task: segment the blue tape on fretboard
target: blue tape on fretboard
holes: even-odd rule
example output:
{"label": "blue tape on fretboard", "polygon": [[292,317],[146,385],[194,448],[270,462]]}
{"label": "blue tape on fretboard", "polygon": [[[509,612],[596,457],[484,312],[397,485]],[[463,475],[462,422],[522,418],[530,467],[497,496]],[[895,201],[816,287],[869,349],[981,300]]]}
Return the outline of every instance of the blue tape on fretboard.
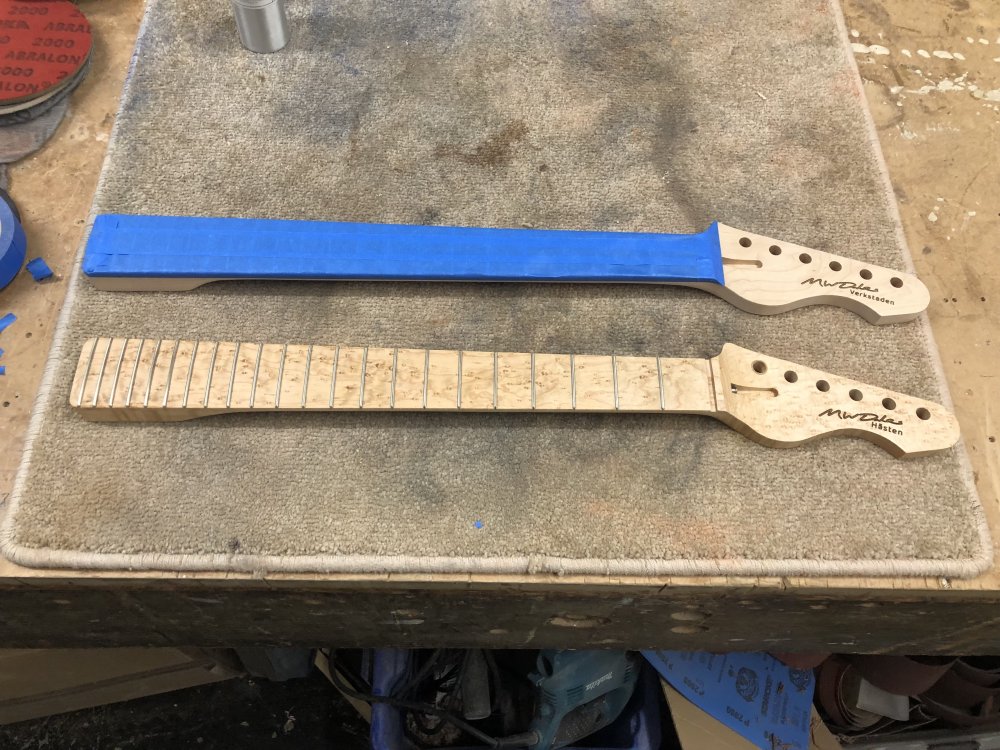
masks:
{"label": "blue tape on fretboard", "polygon": [[85,252],[83,271],[90,276],[236,279],[240,278],[479,281],[688,282],[724,282],[717,226],[696,235],[455,227],[253,219],[102,215],[96,218]]}

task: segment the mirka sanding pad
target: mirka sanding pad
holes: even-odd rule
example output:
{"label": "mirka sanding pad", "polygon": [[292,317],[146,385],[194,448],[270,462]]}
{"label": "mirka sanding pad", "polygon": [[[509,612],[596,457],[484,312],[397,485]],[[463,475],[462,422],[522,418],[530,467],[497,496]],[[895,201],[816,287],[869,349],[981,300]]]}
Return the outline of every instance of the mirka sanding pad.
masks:
{"label": "mirka sanding pad", "polygon": [[17,105],[29,106],[53,96],[79,77],[90,56],[92,45],[91,27],[81,11],[70,0],[0,0],[0,108],[13,108]]}

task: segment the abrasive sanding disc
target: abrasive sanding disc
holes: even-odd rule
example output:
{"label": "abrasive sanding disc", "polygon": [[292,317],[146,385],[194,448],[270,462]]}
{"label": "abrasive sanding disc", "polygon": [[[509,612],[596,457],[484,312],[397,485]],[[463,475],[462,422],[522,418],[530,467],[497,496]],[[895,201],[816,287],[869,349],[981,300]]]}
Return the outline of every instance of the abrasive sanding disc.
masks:
{"label": "abrasive sanding disc", "polygon": [[0,108],[10,111],[20,105],[26,108],[51,97],[73,82],[78,82],[91,53],[92,41],[90,25],[80,10],[69,0],[0,0]]}

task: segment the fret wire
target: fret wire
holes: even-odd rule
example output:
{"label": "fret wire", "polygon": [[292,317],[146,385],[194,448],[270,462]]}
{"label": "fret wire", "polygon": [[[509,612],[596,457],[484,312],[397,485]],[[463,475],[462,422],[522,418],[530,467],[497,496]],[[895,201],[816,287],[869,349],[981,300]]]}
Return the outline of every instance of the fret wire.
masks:
{"label": "fret wire", "polygon": [[429,372],[429,362],[430,350],[425,348],[424,378],[423,379],[422,408],[426,410],[427,404]]}
{"label": "fret wire", "polygon": [[616,355],[612,355],[612,360],[614,399],[614,406],[615,410],[619,410],[619,394],[618,379]]}
{"label": "fret wire", "polygon": [[200,342],[201,341],[196,340],[193,349],[185,384],[185,388],[182,398],[181,408],[186,408],[188,403],[190,388]]}
{"label": "fret wire", "polygon": [[264,343],[258,344],[258,349],[252,381],[248,407],[252,409],[254,407],[257,384],[261,362],[263,355]]}
{"label": "fret wire", "polygon": [[332,409],[334,405],[335,388],[337,377],[337,373],[339,361],[340,345],[337,345],[335,351],[335,356],[333,361],[333,365],[329,396],[328,408]]}
{"label": "fret wire", "polygon": [[662,373],[661,360],[658,355],[656,359],[657,366],[660,406],[661,411],[665,411],[666,407],[665,398],[665,393],[663,385],[663,377]]}
{"label": "fret wire", "polygon": [[225,405],[227,409],[231,406],[234,385],[239,357],[241,345],[238,341],[235,346],[231,371],[227,392],[226,403]]}
{"label": "fret wire", "polygon": [[145,342],[144,338],[139,339],[139,345],[133,365],[128,385],[125,403],[125,407],[129,407],[131,402],[133,387]]}
{"label": "fret wire", "polygon": [[390,409],[394,408],[395,404],[395,393],[397,369],[398,347],[393,350],[392,366],[390,388]]}
{"label": "fret wire", "polygon": [[149,407],[148,406],[156,364],[162,343],[162,339],[158,339],[152,355],[147,383],[143,401],[143,408]]}
{"label": "fret wire", "polygon": [[531,390],[531,409],[534,410],[536,406],[535,359],[535,353],[531,351],[530,358]]}
{"label": "fret wire", "polygon": [[492,404],[492,408],[496,411],[498,404],[498,354],[495,350],[493,353],[493,383]]}
{"label": "fret wire", "polygon": [[176,356],[179,348],[180,341],[179,339],[175,341],[169,362],[162,407],[166,407],[167,405],[168,398]]}
{"label": "fret wire", "polygon": [[361,372],[359,392],[359,409],[363,408],[364,404],[364,399],[366,382],[366,368],[368,351],[368,347],[364,347],[362,355]]}
{"label": "fret wire", "polygon": [[571,353],[570,355],[571,397],[571,407],[574,411],[576,408],[576,387],[575,364],[575,355]]}
{"label": "fret wire", "polygon": [[457,377],[457,391],[456,408],[461,409],[462,399],[462,383],[463,355],[462,350],[458,350]]}
{"label": "fret wire", "polygon": [[87,381],[89,378],[90,370],[92,365],[95,352],[99,341],[99,337],[95,337],[94,342],[90,351],[81,381],[81,383],[78,395],[78,403],[81,407],[83,404],[83,398]]}
{"label": "fret wire", "polygon": [[114,405],[115,394],[119,380],[124,354],[129,342],[127,337],[121,349],[117,360],[114,377],[112,383],[111,392],[109,402],[109,407]]}
{"label": "fret wire", "polygon": [[300,408],[305,408],[307,402],[308,388],[310,374],[313,345],[311,343],[307,349],[304,375],[303,378],[303,389],[301,399]]}
{"label": "fret wire", "polygon": [[109,337],[107,347],[105,351],[100,370],[99,372],[91,406],[96,406],[97,404],[100,393],[100,388],[102,383],[104,372],[106,368],[109,357],[112,341]]}
{"label": "fret wire", "polygon": [[204,400],[204,407],[208,407],[209,400],[212,381],[214,376],[214,369],[217,357],[219,341],[213,342],[213,347],[208,371],[209,373],[206,384]]}
{"label": "fret wire", "polygon": [[275,396],[275,409],[279,408],[280,404],[280,399],[282,387],[283,374],[285,366],[285,361],[287,357],[287,351],[288,345],[286,341],[283,347],[279,368]]}

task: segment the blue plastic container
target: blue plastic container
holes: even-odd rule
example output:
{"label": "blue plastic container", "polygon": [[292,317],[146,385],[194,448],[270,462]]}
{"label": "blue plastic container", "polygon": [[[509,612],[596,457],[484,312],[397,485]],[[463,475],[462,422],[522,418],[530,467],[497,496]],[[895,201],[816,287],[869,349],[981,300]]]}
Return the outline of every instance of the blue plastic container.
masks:
{"label": "blue plastic container", "polygon": [[[664,710],[659,678],[653,669],[643,660],[640,674],[632,697],[620,716],[613,723],[566,750],[660,750]],[[413,746],[405,737],[403,713],[394,707],[384,704],[376,704],[372,706],[371,743],[372,750],[412,750]],[[410,651],[400,649],[378,649],[374,653],[372,689],[376,695],[390,695],[410,674]],[[460,750],[482,750],[470,746]]]}

